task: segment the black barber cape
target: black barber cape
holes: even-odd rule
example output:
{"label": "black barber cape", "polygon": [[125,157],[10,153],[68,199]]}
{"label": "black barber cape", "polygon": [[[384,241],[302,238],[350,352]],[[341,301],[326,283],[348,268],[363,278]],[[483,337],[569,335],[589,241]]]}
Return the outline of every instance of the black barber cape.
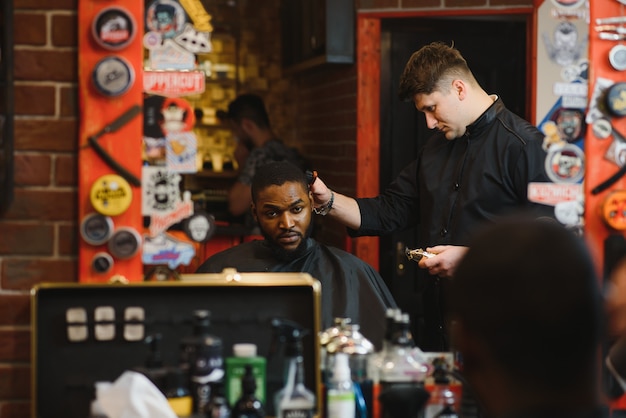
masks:
{"label": "black barber cape", "polygon": [[396,308],[397,306],[389,290],[380,275],[371,266],[352,254],[337,248],[325,246],[308,237],[306,244],[308,249],[302,256],[294,260],[286,262],[277,260],[264,239],[241,244],[218,253],[210,257],[198,268],[197,273],[220,273],[225,268],[234,268],[240,272],[305,272],[321,282],[321,290],[322,331],[332,326],[335,317],[350,318],[353,323],[359,324],[361,333],[380,350],[385,330],[385,312],[387,308]]}

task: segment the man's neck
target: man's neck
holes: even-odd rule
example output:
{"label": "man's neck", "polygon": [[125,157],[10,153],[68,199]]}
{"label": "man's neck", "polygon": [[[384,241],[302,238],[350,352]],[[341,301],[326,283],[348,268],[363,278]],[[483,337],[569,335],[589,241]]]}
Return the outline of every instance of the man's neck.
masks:
{"label": "man's neck", "polygon": [[252,137],[255,147],[261,147],[271,140],[275,138],[274,133],[270,130],[258,130],[258,132]]}

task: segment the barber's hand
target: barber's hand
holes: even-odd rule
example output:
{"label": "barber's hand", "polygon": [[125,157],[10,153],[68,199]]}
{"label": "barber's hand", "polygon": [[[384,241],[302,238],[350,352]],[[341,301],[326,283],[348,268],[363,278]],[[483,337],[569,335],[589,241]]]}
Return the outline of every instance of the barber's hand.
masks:
{"label": "barber's hand", "polygon": [[469,248],[461,246],[441,245],[427,248],[426,251],[437,254],[433,257],[429,258],[423,257],[418,264],[420,267],[428,270],[429,274],[445,278],[452,278],[458,264]]}
{"label": "barber's hand", "polygon": [[609,332],[611,336],[621,336],[626,335],[626,260],[619,263],[613,270],[610,277],[606,293],[606,305],[609,323]]}
{"label": "barber's hand", "polygon": [[312,184],[310,186],[310,190],[313,196],[314,206],[321,206],[325,204],[330,200],[331,196],[331,191],[319,177],[316,177]]}

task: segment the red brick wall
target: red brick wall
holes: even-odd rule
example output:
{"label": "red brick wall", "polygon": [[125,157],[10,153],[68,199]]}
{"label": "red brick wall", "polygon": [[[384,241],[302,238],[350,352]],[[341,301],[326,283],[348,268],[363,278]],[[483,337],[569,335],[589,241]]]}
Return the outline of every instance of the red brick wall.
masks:
{"label": "red brick wall", "polygon": [[[78,0],[13,0],[15,11],[15,107],[17,115],[15,125],[15,195],[13,204],[0,219],[0,358],[0,418],[30,417],[30,287],[42,281],[77,282],[77,188],[76,150],[78,125],[77,93],[76,13]],[[266,99],[277,133],[289,143],[300,148],[332,187],[341,192],[354,195],[356,180],[355,166],[356,70],[352,65],[323,68],[286,78],[280,68],[280,44],[277,13],[278,0],[273,2],[242,2],[241,34],[246,58],[259,60],[260,76],[243,84],[241,89],[259,91]],[[362,10],[400,11],[409,8],[478,7],[529,5],[531,0],[361,0],[356,2]],[[320,221],[319,238],[334,245],[343,246],[346,234],[343,228]]]}

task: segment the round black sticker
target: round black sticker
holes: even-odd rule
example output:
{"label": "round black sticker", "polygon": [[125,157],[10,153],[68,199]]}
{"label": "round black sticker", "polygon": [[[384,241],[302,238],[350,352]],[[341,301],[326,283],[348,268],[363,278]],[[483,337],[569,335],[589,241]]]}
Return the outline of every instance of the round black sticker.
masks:
{"label": "round black sticker", "polygon": [[100,245],[105,243],[111,236],[113,232],[113,222],[110,217],[97,213],[93,213],[86,216],[82,221],[80,227],[80,233],[83,239],[88,243],[92,245]]}
{"label": "round black sticker", "polygon": [[95,40],[103,48],[111,50],[119,50],[130,44],[134,38],[136,33],[136,24],[131,14],[123,8],[117,7],[107,7],[99,12],[92,24],[92,32]]}
{"label": "round black sticker", "polygon": [[108,249],[113,256],[119,259],[125,259],[130,258],[139,252],[141,245],[141,237],[137,231],[128,227],[123,227],[116,230],[108,243]]}
{"label": "round black sticker", "polygon": [[134,82],[134,72],[131,65],[124,58],[116,56],[108,56],[99,61],[93,71],[92,78],[96,89],[102,94],[108,96],[118,96],[126,92]]}
{"label": "round black sticker", "polygon": [[113,258],[108,253],[104,252],[99,252],[94,255],[92,259],[91,266],[94,272],[102,274],[110,271],[114,264]]}

